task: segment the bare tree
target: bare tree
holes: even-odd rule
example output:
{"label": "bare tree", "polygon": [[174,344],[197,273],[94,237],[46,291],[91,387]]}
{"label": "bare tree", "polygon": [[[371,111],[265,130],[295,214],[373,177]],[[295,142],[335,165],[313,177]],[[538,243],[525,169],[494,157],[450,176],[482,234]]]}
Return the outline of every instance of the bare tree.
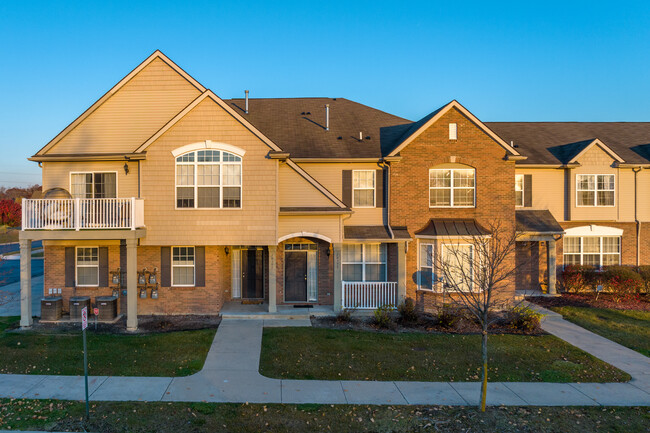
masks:
{"label": "bare tree", "polygon": [[488,332],[490,325],[499,317],[495,312],[507,306],[512,299],[506,296],[508,286],[513,284],[516,268],[514,255],[516,246],[516,235],[514,227],[505,226],[501,220],[491,221],[486,228],[490,234],[476,234],[442,244],[435,260],[437,275],[437,283],[450,302],[457,304],[465,308],[476,318],[482,329],[482,363],[481,410],[485,412],[488,375]]}

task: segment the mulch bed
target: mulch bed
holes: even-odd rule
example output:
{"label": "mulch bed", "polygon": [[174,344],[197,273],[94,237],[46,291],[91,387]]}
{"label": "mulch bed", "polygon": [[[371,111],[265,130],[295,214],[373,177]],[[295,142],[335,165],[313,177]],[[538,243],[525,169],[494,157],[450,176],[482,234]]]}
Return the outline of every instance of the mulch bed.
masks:
{"label": "mulch bed", "polygon": [[[150,316],[138,316],[138,330],[134,332],[126,330],[126,319],[124,318],[115,323],[110,324],[104,323],[98,323],[96,333],[113,334],[146,334],[196,330],[207,329],[217,329],[221,321],[221,317],[214,315],[180,315],[168,316],[152,315]],[[29,332],[48,333],[79,332],[82,324],[70,322],[48,323],[43,323],[35,321]],[[95,323],[92,317],[89,321],[89,330],[95,332]]]}
{"label": "mulch bed", "polygon": [[596,300],[596,295],[592,293],[584,294],[573,294],[565,293],[557,297],[528,297],[527,300],[546,308],[568,306],[581,307],[604,308],[622,310],[650,311],[650,298],[646,295],[641,296],[639,300],[625,301],[615,302],[610,295],[601,293]]}
{"label": "mulch bed", "polygon": [[[421,314],[417,322],[413,323],[401,323],[397,318],[393,323],[390,329],[380,328],[373,324],[371,317],[357,317],[353,316],[349,321],[341,321],[334,317],[311,317],[312,327],[342,330],[351,330],[390,333],[407,333],[456,334],[481,334],[481,328],[478,323],[466,317],[459,318],[453,325],[449,327],[441,326],[435,316],[428,314]],[[542,335],[547,334],[539,328],[531,331],[516,329],[509,326],[501,320],[490,326],[490,333],[495,334]]]}

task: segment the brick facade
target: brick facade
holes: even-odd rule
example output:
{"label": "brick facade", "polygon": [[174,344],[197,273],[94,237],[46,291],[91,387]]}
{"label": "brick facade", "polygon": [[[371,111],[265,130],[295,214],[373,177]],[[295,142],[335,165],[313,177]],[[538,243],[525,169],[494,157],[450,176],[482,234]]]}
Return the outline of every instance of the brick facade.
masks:
{"label": "brick facade", "polygon": [[[391,215],[390,223],[395,226],[406,226],[411,236],[415,239],[415,232],[424,227],[431,218],[474,218],[480,224],[486,226],[493,222],[499,222],[505,231],[514,230],[515,212],[515,200],[513,184],[515,173],[514,163],[505,161],[506,151],[475,124],[456,109],[451,109],[400,152],[401,161],[391,164],[391,201],[390,205]],[[464,164],[475,169],[476,189],[476,206],[472,208],[429,208],[429,169],[448,163]],[[421,309],[429,309],[435,304],[437,295],[417,290],[418,254],[418,244],[417,239],[409,245],[406,260],[406,296],[415,299]],[[457,140],[449,140],[449,123],[457,123]],[[514,293],[514,280],[511,289]]]}

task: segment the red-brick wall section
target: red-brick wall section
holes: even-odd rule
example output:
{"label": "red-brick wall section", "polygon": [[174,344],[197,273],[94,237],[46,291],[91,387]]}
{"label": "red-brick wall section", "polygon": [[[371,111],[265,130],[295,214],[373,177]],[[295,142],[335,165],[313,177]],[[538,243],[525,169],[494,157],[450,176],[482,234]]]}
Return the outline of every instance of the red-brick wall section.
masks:
{"label": "red-brick wall section", "polygon": [[[451,109],[400,152],[401,161],[391,164],[391,224],[395,226],[406,226],[411,236],[415,238],[414,232],[424,227],[431,218],[474,218],[480,224],[486,226],[493,222],[499,222],[505,231],[513,231],[515,223],[514,163],[505,161],[506,150],[485,133],[475,124],[456,109]],[[476,171],[476,208],[429,208],[429,170],[439,164],[458,163],[473,167]],[[407,273],[407,297],[415,299],[421,309],[429,310],[437,303],[436,296],[429,292],[417,291],[417,240],[409,245],[406,261]],[[449,123],[457,123],[457,140],[449,140]],[[508,298],[514,294],[514,278],[506,293],[500,295]],[[514,253],[509,265],[514,267]]]}

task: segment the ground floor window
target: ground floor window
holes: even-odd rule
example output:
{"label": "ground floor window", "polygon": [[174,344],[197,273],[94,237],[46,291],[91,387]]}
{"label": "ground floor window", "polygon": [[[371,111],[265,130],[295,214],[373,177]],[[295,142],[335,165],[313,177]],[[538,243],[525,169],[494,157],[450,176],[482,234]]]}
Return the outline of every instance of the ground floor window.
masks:
{"label": "ground floor window", "polygon": [[564,265],[579,265],[600,267],[604,266],[620,264],[621,236],[566,236],[564,239]]}
{"label": "ground floor window", "polygon": [[[442,290],[442,284],[448,285],[447,290],[470,290],[471,283],[473,279],[473,270],[474,254],[473,245],[469,244],[460,244],[452,243],[440,245],[440,250],[436,252],[436,245],[431,243],[421,243],[419,250],[419,288],[422,290]],[[440,268],[436,274],[436,267],[447,269],[446,273]],[[440,254],[436,262],[436,253]]]}
{"label": "ground floor window", "polygon": [[387,261],[386,244],[344,244],[342,251],[342,272],[343,280],[352,282],[354,281],[385,282],[387,279]]}
{"label": "ground floor window", "polygon": [[99,284],[99,247],[76,247],[76,286],[92,286],[97,287]]}
{"label": "ground floor window", "polygon": [[178,247],[172,247],[172,286],[195,286],[195,248],[190,246],[180,246]]}

